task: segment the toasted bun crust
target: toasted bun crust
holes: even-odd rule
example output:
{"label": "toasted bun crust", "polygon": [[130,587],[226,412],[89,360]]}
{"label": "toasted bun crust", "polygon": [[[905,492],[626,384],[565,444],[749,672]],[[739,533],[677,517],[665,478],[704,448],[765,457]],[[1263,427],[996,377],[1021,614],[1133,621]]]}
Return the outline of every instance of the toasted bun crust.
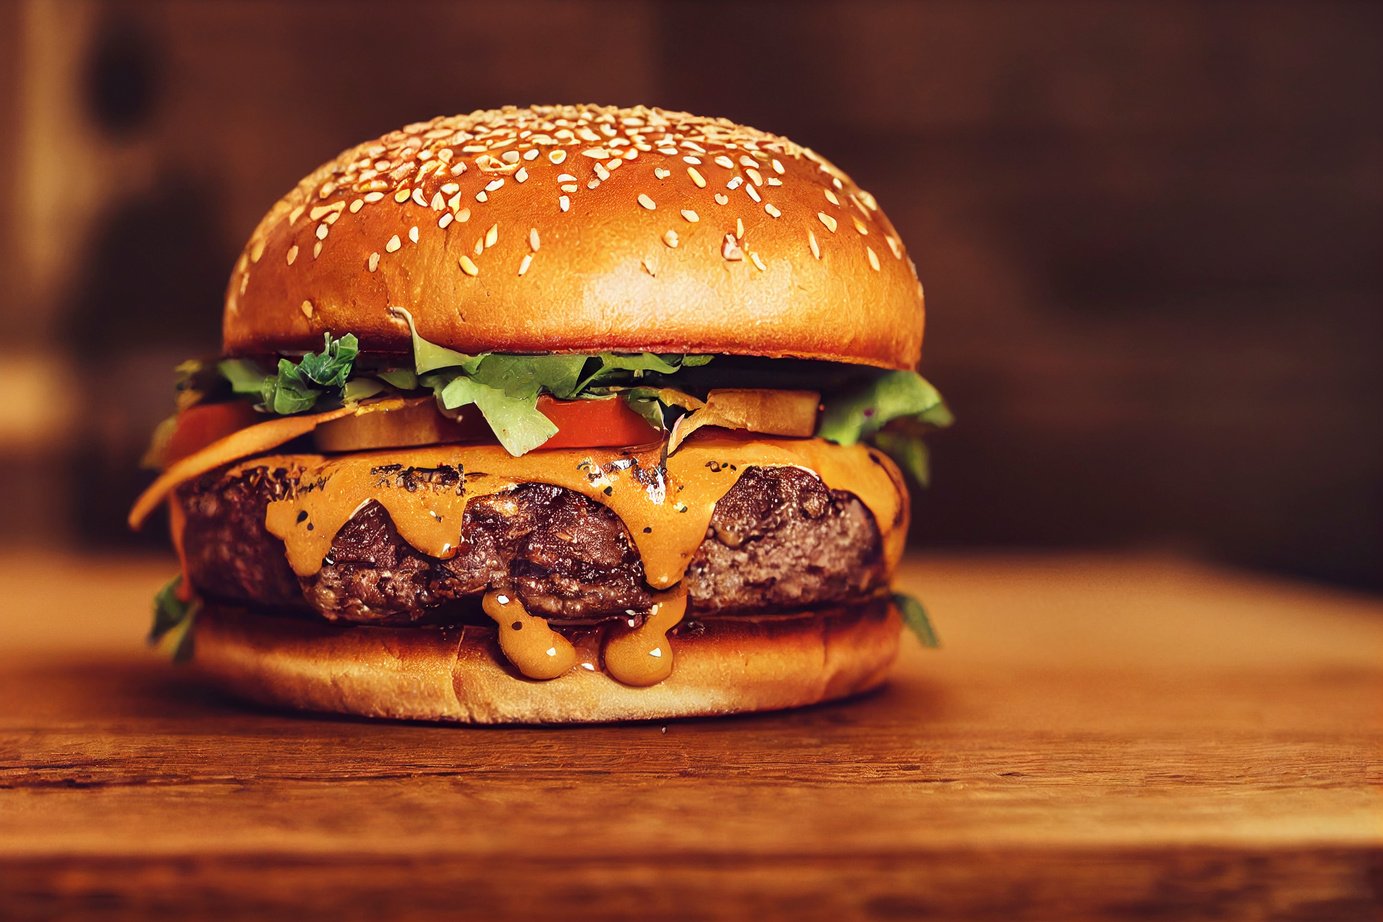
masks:
{"label": "toasted bun crust", "polygon": [[[881,685],[899,647],[900,618],[890,603],[771,619],[707,620],[704,632],[673,635],[675,667],[669,679],[644,689],[622,685],[601,672],[578,668],[557,679],[543,682],[524,679],[504,662],[493,629],[471,626],[454,629],[338,627],[318,622],[265,616],[225,607],[208,606],[198,614],[194,663],[216,684],[242,697],[278,707],[385,718],[473,723],[583,723],[716,715],[796,707],[855,694]],[[585,662],[599,663],[599,637],[591,636],[576,642]]]}
{"label": "toasted bun crust", "polygon": [[801,357],[907,370],[919,361],[924,314],[922,288],[894,228],[869,194],[822,157],[781,137],[720,120],[655,109],[569,106],[482,111],[415,124],[347,151],[306,178],[265,216],[244,250],[230,278],[224,317],[224,349],[230,355],[319,348],[323,332],[356,333],[369,350],[404,353],[410,347],[406,328],[388,315],[390,305],[411,310],[423,337],[460,351],[551,352],[650,351]]}

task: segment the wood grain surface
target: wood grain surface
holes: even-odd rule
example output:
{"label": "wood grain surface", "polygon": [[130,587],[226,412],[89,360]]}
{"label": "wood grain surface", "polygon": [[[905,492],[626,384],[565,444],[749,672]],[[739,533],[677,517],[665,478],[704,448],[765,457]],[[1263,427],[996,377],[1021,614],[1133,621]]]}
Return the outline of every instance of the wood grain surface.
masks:
{"label": "wood grain surface", "polygon": [[748,718],[564,729],[462,729],[275,714],[223,700],[140,646],[149,596],[172,565],[164,560],[0,556],[0,918],[428,918],[1151,919],[1373,919],[1383,910],[1383,613],[1379,600],[1156,558],[930,557],[908,561],[902,583],[927,599],[946,646],[937,652],[908,645],[895,680],[884,692],[844,704]]}

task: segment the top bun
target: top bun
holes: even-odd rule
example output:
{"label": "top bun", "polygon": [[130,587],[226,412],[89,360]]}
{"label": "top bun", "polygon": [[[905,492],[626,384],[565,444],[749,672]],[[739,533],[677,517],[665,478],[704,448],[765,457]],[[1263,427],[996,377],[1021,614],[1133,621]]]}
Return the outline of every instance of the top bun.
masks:
{"label": "top bun", "polygon": [[228,286],[223,332],[227,355],[318,349],[324,332],[357,334],[365,350],[402,353],[409,351],[408,328],[388,314],[390,305],[408,308],[422,337],[462,352],[681,352],[818,359],[910,370],[919,359],[923,323],[923,292],[896,232],[871,196],[824,158],[788,140],[730,122],[641,107],[553,106],[482,111],[416,124],[348,150],[304,179],[262,219],[239,258]]}

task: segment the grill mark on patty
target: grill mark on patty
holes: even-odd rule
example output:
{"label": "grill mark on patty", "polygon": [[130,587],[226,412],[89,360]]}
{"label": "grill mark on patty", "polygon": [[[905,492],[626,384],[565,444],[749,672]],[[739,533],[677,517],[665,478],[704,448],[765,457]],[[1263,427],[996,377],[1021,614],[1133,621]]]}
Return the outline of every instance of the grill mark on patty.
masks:
{"label": "grill mark on patty", "polygon": [[[513,591],[531,612],[560,622],[622,617],[646,609],[654,600],[625,524],[608,508],[566,488],[540,483],[523,484],[507,492],[477,497],[467,503],[458,553],[444,561],[421,554],[401,539],[383,506],[368,502],[338,533],[319,573],[299,579],[287,565],[282,543],[263,527],[266,504],[289,493],[298,472],[268,466],[241,470],[234,478],[217,471],[182,486],[177,493],[187,515],[184,542],[190,579],[203,594],[223,600],[352,623],[393,624],[452,623],[488,589]],[[879,532],[868,510],[849,492],[828,490],[816,475],[796,467],[749,468],[718,504],[685,577],[692,610],[699,619],[720,613],[764,613],[838,604],[875,596],[886,585]],[[457,489],[465,482],[460,470],[383,465],[378,472],[391,483],[407,489]]]}

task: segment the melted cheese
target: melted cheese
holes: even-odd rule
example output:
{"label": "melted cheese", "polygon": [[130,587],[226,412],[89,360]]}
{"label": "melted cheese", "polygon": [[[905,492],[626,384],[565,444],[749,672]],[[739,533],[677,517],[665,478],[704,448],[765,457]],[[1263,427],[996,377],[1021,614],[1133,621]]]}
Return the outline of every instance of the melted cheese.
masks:
{"label": "melted cheese", "polygon": [[[815,472],[829,488],[856,494],[877,521],[889,571],[902,555],[909,497],[897,469],[884,455],[864,445],[840,446],[816,440],[739,437],[702,432],[688,441],[660,467],[660,448],[622,449],[599,448],[538,450],[516,458],[497,445],[448,445],[337,456],[297,455],[255,458],[235,470],[271,465],[290,469],[299,484],[291,494],[268,505],[265,527],[284,542],[288,562],[298,575],[309,578],[320,570],[339,529],[372,500],[384,506],[402,539],[424,554],[444,560],[458,552],[467,502],[475,497],[502,493],[524,483],[546,483],[572,490],[608,507],[624,522],[642,560],[648,584],[663,593],[640,626],[611,632],[603,653],[606,673],[629,685],[651,685],[663,680],[673,669],[673,653],[666,634],[680,622],[686,607],[685,592],[678,585],[706,534],[715,506],[749,467],[795,467]],[[574,667],[577,657],[570,643],[511,596],[491,592],[482,606],[499,627],[501,650],[524,675],[537,679],[554,678]]]}
{"label": "melted cheese", "polygon": [[391,452],[356,453],[332,458],[310,455],[254,459],[241,468],[277,464],[296,470],[300,486],[292,495],[268,505],[266,529],[285,542],[288,561],[298,575],[308,577],[319,571],[337,532],[370,500],[384,506],[401,537],[421,553],[443,560],[454,555],[461,537],[464,509],[470,498],[504,492],[524,483],[545,483],[567,488],[609,507],[626,525],[643,562],[647,583],[657,590],[677,585],[704,537],[715,506],[748,467],[796,467],[813,471],[832,489],[849,491],[859,497],[877,521],[890,570],[902,552],[908,497],[897,469],[881,453],[865,446],[839,446],[817,440],[757,439],[712,436],[693,438],[667,459],[666,470],[660,469],[660,448],[540,450],[515,458],[498,446],[438,446]]}

